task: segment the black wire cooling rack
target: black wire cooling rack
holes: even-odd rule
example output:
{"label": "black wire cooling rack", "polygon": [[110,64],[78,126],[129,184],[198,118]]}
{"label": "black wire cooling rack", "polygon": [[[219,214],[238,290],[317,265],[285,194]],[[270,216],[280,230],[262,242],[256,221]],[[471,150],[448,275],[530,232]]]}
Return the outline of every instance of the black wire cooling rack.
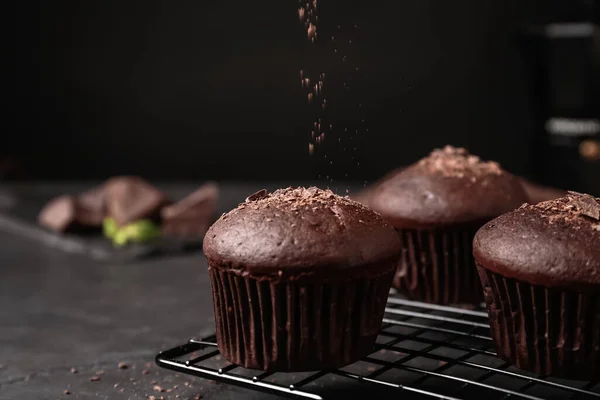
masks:
{"label": "black wire cooling rack", "polygon": [[372,353],[360,361],[339,370],[299,373],[273,373],[249,370],[230,363],[220,356],[214,336],[200,340],[191,339],[188,343],[160,353],[156,358],[157,365],[168,369],[265,393],[301,399],[331,399],[349,395],[353,398],[368,396],[374,398],[391,398],[400,394],[402,399],[429,399],[433,398],[451,400],[484,399],[523,399],[536,400],[559,399],[600,399],[600,382],[567,381],[530,374],[516,369],[496,356],[490,336],[486,313],[481,311],[434,305],[411,301],[390,296],[381,332]]}

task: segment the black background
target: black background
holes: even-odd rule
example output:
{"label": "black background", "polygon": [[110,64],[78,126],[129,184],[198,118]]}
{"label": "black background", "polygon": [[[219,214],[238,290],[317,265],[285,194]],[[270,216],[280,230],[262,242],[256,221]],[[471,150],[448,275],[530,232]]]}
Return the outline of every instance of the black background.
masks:
{"label": "black background", "polygon": [[[533,119],[525,62],[515,34],[526,22],[541,18],[545,12],[533,1],[418,0],[392,1],[319,0],[319,42],[311,46],[300,23],[295,0],[229,1],[126,1],[79,2],[63,1],[17,2],[14,15],[15,73],[8,79],[17,86],[8,103],[14,122],[6,131],[2,154],[20,159],[26,177],[37,179],[99,179],[116,174],[133,173],[156,179],[297,179],[328,175],[335,178],[374,179],[394,167],[407,164],[427,154],[434,147],[450,144],[464,146],[485,158],[496,159],[513,172],[528,175],[531,169]],[[340,106],[347,97],[340,88],[341,80],[353,80],[353,97],[362,103],[361,116],[367,129],[352,137],[335,136],[358,150],[346,152],[332,140],[319,155],[308,157],[308,140],[314,115],[300,86],[299,69],[324,71],[339,81],[331,87],[331,99],[338,99],[333,121],[341,126],[358,117],[354,108]],[[342,49],[351,67],[361,67],[351,78],[331,49],[330,35],[355,41]]]}

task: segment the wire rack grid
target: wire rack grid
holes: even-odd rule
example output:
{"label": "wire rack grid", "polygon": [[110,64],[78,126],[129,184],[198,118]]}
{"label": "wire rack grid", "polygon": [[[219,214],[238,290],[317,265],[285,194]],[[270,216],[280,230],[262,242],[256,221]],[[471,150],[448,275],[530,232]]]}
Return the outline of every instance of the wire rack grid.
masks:
{"label": "wire rack grid", "polygon": [[496,356],[490,334],[485,311],[427,304],[390,296],[380,334],[372,353],[358,362],[337,370],[300,373],[276,373],[248,370],[227,362],[219,353],[214,336],[200,340],[192,339],[188,343],[160,353],[156,358],[157,365],[168,369],[265,393],[300,399],[331,399],[345,394],[386,398],[403,393],[403,399],[442,399],[446,400],[495,399],[522,399],[537,400],[560,399],[600,399],[600,382],[565,381],[531,374],[516,369]]}

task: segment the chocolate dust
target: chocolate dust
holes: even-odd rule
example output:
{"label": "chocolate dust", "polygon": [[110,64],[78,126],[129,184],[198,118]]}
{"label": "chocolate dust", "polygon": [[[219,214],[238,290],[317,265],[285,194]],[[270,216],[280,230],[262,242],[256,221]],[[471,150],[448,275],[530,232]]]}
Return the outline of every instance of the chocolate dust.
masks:
{"label": "chocolate dust", "polygon": [[[357,150],[359,137],[368,133],[365,123],[363,107],[359,99],[359,93],[353,86],[361,84],[362,70],[358,65],[357,48],[359,25],[351,24],[346,26],[338,25],[326,20],[320,20],[318,0],[299,0],[298,17],[304,28],[311,48],[308,53],[314,57],[316,65],[304,66],[300,71],[299,77],[302,89],[305,94],[312,118],[309,128],[308,153],[319,178],[331,183],[336,179],[343,180],[354,179],[360,168]],[[347,187],[346,194],[350,192]]]}

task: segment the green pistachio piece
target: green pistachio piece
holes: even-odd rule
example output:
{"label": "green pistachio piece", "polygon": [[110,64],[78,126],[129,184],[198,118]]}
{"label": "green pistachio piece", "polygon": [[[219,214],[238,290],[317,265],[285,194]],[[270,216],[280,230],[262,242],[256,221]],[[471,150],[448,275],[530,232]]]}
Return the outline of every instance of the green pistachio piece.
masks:
{"label": "green pistachio piece", "polygon": [[113,238],[119,229],[114,219],[110,218],[105,218],[103,221],[103,232],[105,236],[109,238]]}
{"label": "green pistachio piece", "polygon": [[128,238],[127,233],[125,230],[121,229],[116,232],[112,238],[113,242],[114,245],[118,247],[124,246],[129,240],[129,236]]}
{"label": "green pistachio piece", "polygon": [[156,224],[149,220],[140,220],[125,226],[121,229],[126,232],[127,240],[139,243],[145,242],[155,238],[160,235],[160,230]]}

